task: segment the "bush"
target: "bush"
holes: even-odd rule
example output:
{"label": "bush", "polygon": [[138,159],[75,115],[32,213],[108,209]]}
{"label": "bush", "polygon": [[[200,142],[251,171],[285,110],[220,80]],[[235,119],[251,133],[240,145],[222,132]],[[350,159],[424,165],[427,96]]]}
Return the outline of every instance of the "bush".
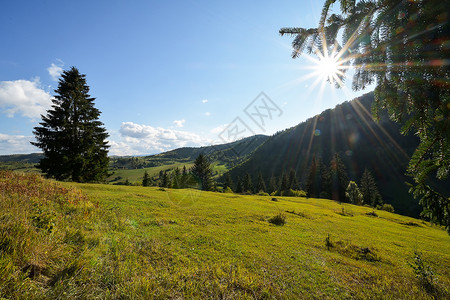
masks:
{"label": "bush", "polygon": [[422,258],[422,254],[418,251],[414,251],[414,258],[413,262],[409,263],[413,270],[417,279],[418,279],[421,285],[425,288],[427,292],[432,292],[434,289],[434,274],[431,268]]}
{"label": "bush", "polygon": [[269,194],[263,191],[258,191],[260,192],[256,195],[261,196],[269,196]]}
{"label": "bush", "polygon": [[224,190],[224,193],[233,193],[233,191],[230,187],[226,187]]}
{"label": "bush", "polygon": [[286,218],[284,214],[280,213],[278,215],[274,216],[268,220],[271,223],[278,226],[283,226],[286,222]]}
{"label": "bush", "polygon": [[394,207],[390,204],[384,204],[382,205],[378,205],[376,208],[379,210],[384,210],[389,212],[394,213]]}

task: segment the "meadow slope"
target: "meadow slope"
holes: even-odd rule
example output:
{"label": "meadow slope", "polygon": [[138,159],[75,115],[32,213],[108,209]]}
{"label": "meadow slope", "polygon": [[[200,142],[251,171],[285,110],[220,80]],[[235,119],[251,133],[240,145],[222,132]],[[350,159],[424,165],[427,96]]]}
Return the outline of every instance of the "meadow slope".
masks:
{"label": "meadow slope", "polygon": [[[90,184],[57,183],[42,179],[36,175],[20,175],[16,173],[0,172],[0,234],[0,298],[180,298],[337,299],[420,299],[445,298],[450,296],[450,237],[443,229],[419,220],[369,208],[337,203],[329,200],[281,197],[274,201],[264,196],[249,196],[198,191]],[[434,272],[433,289],[427,289],[415,275],[410,264],[414,262],[414,252],[421,253],[421,261]],[[286,224],[280,227],[270,223],[269,219],[278,214],[286,216]]]}

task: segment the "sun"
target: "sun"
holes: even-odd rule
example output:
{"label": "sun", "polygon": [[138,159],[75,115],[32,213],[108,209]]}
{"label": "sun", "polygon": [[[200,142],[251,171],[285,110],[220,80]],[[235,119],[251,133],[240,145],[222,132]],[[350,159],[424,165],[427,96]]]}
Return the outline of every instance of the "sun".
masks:
{"label": "sun", "polygon": [[315,65],[313,68],[316,74],[323,79],[328,81],[331,83],[338,82],[336,83],[341,84],[341,78],[344,74],[342,71],[344,67],[343,62],[337,52],[332,51],[329,55],[326,51],[325,54],[318,53],[318,59],[314,60]]}

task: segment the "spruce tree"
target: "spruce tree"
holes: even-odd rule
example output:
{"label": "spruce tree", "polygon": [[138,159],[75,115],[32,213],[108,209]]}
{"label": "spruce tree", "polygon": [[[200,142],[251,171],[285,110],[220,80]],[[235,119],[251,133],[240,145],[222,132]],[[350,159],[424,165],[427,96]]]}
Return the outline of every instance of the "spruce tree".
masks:
{"label": "spruce tree", "polygon": [[330,163],[330,168],[332,188],[332,199],[341,202],[345,202],[346,198],[345,194],[348,184],[348,178],[345,166],[342,161],[339,155],[335,153],[331,162]]}
{"label": "spruce tree", "polygon": [[224,190],[226,190],[227,188],[231,188],[229,189],[234,190],[233,183],[230,173],[229,172],[225,175]]}
{"label": "spruce tree", "polygon": [[236,193],[243,193],[244,189],[243,188],[243,184],[242,180],[238,175],[236,189]]}
{"label": "spruce tree", "polygon": [[288,185],[289,189],[297,190],[298,188],[298,181],[295,170],[293,169],[291,169],[289,174]]}
{"label": "spruce tree", "polygon": [[55,91],[52,108],[48,110],[46,116],[42,115],[42,121],[38,127],[34,127],[34,134],[37,141],[31,144],[42,149],[44,156],[38,166],[46,176],[61,180],[71,180],[77,182],[102,182],[108,175],[108,167],[109,163],[107,139],[108,135],[102,123],[98,119],[101,111],[94,107],[94,99],[89,94],[89,87],[86,83],[85,75],[79,73],[78,69],[74,67],[63,72],[59,81],[58,87]]}
{"label": "spruce tree", "polygon": [[[424,208],[423,215],[434,222],[445,226],[450,234],[450,198],[446,191],[430,183],[433,178],[447,182],[450,171],[450,111],[449,107],[450,95],[450,73],[445,58],[449,57],[450,50],[447,44],[449,39],[450,23],[447,16],[449,9],[448,1],[434,0],[401,1],[397,0],[325,0],[320,20],[317,28],[280,28],[280,35],[288,34],[295,37],[292,43],[294,50],[292,55],[295,59],[304,51],[310,53],[320,53],[324,56],[336,56],[340,71],[336,73],[336,84],[342,81],[351,64],[355,69],[352,82],[353,90],[364,89],[371,84],[375,84],[375,102],[373,108],[374,116],[378,118],[381,110],[387,109],[390,118],[403,125],[401,131],[404,135],[412,131],[421,141],[412,156],[406,172],[412,179],[411,191]],[[334,3],[340,3],[340,13],[331,13]]]}
{"label": "spruce tree", "polygon": [[281,176],[281,181],[279,187],[280,185],[280,193],[283,192],[285,192],[289,190],[288,182],[288,178],[286,174],[283,172]]}
{"label": "spruce tree", "polygon": [[194,166],[192,168],[191,173],[199,180],[201,187],[202,190],[206,190],[207,191],[211,190],[213,186],[212,177],[212,169],[210,165],[209,159],[204,155],[200,153],[194,162]]}
{"label": "spruce tree", "polygon": [[350,181],[348,185],[345,193],[346,197],[350,203],[357,205],[362,205],[363,203],[363,196],[360,191],[357,185],[354,181]]}
{"label": "spruce tree", "polygon": [[274,175],[272,173],[270,180],[269,179],[269,184],[267,192],[270,194],[271,194],[277,191],[278,189],[278,187],[276,179]]}
{"label": "spruce tree", "polygon": [[254,193],[253,192],[253,184],[251,176],[249,173],[246,173],[246,174],[243,181],[243,188],[244,192]]}
{"label": "spruce tree", "polygon": [[264,179],[261,172],[259,172],[258,175],[258,179],[256,189],[257,194],[259,192],[266,192],[266,186],[264,180]]}
{"label": "spruce tree", "polygon": [[360,184],[360,188],[363,198],[363,203],[366,204],[376,207],[377,205],[381,205],[383,202],[375,181],[372,175],[368,169],[365,169],[365,170],[362,176]]}
{"label": "spruce tree", "polygon": [[142,186],[146,187],[150,186],[151,182],[150,176],[149,175],[147,171],[145,171],[144,174],[142,182]]}
{"label": "spruce tree", "polygon": [[312,197],[315,198],[319,196],[319,179],[320,171],[318,162],[315,156],[313,156],[311,162],[308,172],[308,176],[306,182],[306,192],[308,196],[308,197]]}

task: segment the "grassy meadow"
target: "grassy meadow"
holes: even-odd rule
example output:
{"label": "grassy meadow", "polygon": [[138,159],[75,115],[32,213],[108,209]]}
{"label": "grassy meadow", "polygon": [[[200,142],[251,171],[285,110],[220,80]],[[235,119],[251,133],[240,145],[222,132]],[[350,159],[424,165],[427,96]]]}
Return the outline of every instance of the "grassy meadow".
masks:
{"label": "grassy meadow", "polygon": [[[339,203],[330,200],[282,197],[252,196],[198,191],[94,184],[59,183],[43,179],[39,176],[0,171],[0,298],[13,299],[48,298],[107,298],[183,299],[187,298],[254,299],[434,299],[450,298],[450,237],[443,229],[423,221],[369,208]],[[424,270],[433,272],[431,285],[426,285],[423,278],[417,277],[412,266],[419,266]],[[281,227],[270,222],[275,215],[287,222]],[[420,253],[422,258],[414,260],[415,253]]]}

